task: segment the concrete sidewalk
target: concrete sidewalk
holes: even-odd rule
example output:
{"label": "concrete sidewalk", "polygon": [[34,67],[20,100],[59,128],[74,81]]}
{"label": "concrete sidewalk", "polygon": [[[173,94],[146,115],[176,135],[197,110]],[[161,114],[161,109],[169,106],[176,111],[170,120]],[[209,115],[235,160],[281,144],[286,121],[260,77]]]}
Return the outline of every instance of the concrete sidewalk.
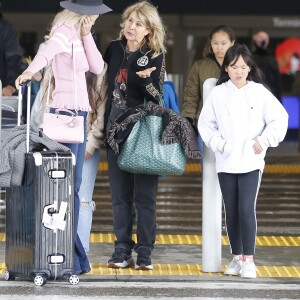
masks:
{"label": "concrete sidewalk", "polygon": [[[114,249],[112,243],[91,243],[89,257],[92,268],[91,272],[80,276],[80,279],[85,281],[96,280],[173,280],[184,281],[209,279],[214,280],[235,280],[242,282],[281,281],[285,282],[294,281],[300,283],[300,246],[256,246],[255,262],[258,270],[256,279],[252,280],[243,279],[238,277],[231,277],[225,276],[222,272],[231,259],[229,246],[222,246],[222,268],[220,273],[204,273],[201,269],[202,258],[201,251],[201,245],[169,244],[156,245],[152,255],[153,271],[138,271],[130,268],[124,269],[113,269],[107,268],[106,264]],[[1,241],[0,246],[0,270],[3,275],[5,268],[4,261],[5,243]],[[134,259],[137,255],[133,252]],[[294,238],[300,240],[299,236]]]}
{"label": "concrete sidewalk", "polygon": [[[280,277],[276,276],[260,277],[251,280],[238,277],[225,276],[220,273],[205,273],[197,276],[184,273],[168,272],[174,265],[179,266],[190,265],[201,264],[201,247],[197,245],[157,245],[153,253],[154,271],[119,270],[106,268],[106,263],[113,251],[113,243],[92,243],[89,257],[92,264],[92,272],[81,276],[79,284],[75,286],[70,285],[67,281],[48,281],[44,287],[36,287],[32,281],[25,280],[18,278],[14,281],[5,281],[1,277],[0,282],[0,299],[75,299],[179,299],[299,299],[300,291],[300,262],[299,257],[300,247],[257,247],[256,262],[259,269],[263,270],[269,267],[294,266],[298,271],[299,277]],[[228,246],[223,246],[222,250],[223,254],[222,265],[227,264],[230,258]],[[4,242],[0,242],[0,261],[4,261]]]}
{"label": "concrete sidewalk", "polygon": [[211,280],[191,281],[187,282],[169,281],[133,281],[129,280],[123,281],[108,281],[105,279],[95,281],[81,282],[76,288],[65,283],[51,282],[43,287],[38,288],[25,282],[0,282],[0,299],[31,299],[55,300],[58,299],[121,299],[161,299],[159,300],[168,299],[212,299],[216,300],[225,299],[258,299],[262,300],[289,299],[299,299],[300,285],[292,282],[288,283],[268,282],[254,282],[242,283],[231,280],[223,281]]}

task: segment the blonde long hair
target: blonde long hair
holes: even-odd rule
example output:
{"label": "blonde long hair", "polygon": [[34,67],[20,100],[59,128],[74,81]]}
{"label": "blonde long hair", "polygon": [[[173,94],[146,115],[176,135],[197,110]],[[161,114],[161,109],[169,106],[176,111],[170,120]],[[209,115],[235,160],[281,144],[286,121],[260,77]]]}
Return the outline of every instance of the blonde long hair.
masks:
{"label": "blonde long hair", "polygon": [[86,15],[81,14],[71,11],[67,9],[64,9],[56,15],[51,25],[51,31],[53,27],[59,23],[64,22],[72,26],[75,26],[77,30],[78,36],[81,37],[81,32],[80,34],[81,26],[86,16]]}
{"label": "blonde long hair", "polygon": [[146,1],[141,1],[126,8],[122,15],[121,31],[120,32],[119,37],[122,38],[124,37],[124,31],[125,23],[131,14],[131,13],[136,12],[138,17],[145,26],[149,30],[149,34],[143,39],[142,43],[147,43],[150,48],[153,52],[152,59],[162,53],[166,53],[165,40],[166,33],[165,32],[165,28],[159,15],[157,9],[153,5]]}

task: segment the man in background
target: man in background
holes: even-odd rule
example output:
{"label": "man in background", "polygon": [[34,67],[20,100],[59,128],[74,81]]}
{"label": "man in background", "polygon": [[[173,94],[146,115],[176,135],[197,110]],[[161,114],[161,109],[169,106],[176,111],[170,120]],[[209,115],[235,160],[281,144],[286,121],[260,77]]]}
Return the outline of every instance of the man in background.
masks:
{"label": "man in background", "polygon": [[258,66],[263,72],[265,81],[271,91],[278,100],[281,101],[281,84],[280,73],[277,61],[275,59],[269,52],[267,48],[269,44],[269,35],[263,31],[259,31],[253,35],[252,39],[254,48],[253,53],[254,58]]}
{"label": "man in background", "polygon": [[20,48],[17,34],[12,25],[3,18],[1,8],[1,1],[0,4],[0,78],[2,82],[2,96],[12,96],[16,92],[15,83],[16,78],[20,75],[21,71],[21,59]]}

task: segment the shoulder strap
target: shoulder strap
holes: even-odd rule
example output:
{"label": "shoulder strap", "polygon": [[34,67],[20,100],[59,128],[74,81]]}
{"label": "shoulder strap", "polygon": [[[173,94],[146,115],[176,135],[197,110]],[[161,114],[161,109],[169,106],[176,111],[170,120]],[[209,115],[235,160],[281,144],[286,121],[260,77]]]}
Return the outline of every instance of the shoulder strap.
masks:
{"label": "shoulder strap", "polygon": [[77,95],[77,91],[76,76],[75,72],[76,68],[76,62],[74,50],[74,45],[72,42],[72,52],[73,68],[73,73],[74,85],[75,101],[75,107],[77,107],[78,102]]}

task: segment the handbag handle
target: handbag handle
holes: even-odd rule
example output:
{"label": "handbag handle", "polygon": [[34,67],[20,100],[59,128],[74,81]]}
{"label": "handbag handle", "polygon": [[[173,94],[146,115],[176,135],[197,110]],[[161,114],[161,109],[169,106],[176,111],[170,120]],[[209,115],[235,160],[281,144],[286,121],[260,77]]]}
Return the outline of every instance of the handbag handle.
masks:
{"label": "handbag handle", "polygon": [[[159,93],[159,105],[165,107],[163,98]],[[147,102],[146,98],[144,98],[144,106],[145,106]]]}
{"label": "handbag handle", "polygon": [[164,103],[163,96],[159,94],[159,105],[165,107]]}
{"label": "handbag handle", "polygon": [[78,116],[77,110],[76,112],[74,112],[72,111],[67,109],[63,109],[57,108],[59,109],[55,109],[55,114],[59,114],[60,111],[66,112],[70,114],[70,116],[75,117],[73,116]]}
{"label": "handbag handle", "polygon": [[[65,109],[56,109],[55,112],[56,118],[60,120],[60,122],[65,124],[69,124],[69,126],[73,128],[74,127],[76,123],[76,119],[75,119],[78,114],[77,112],[75,113],[69,110]],[[62,115],[58,113],[61,111],[63,111],[68,113],[71,115]],[[62,116],[66,117],[68,118],[63,118]]]}

